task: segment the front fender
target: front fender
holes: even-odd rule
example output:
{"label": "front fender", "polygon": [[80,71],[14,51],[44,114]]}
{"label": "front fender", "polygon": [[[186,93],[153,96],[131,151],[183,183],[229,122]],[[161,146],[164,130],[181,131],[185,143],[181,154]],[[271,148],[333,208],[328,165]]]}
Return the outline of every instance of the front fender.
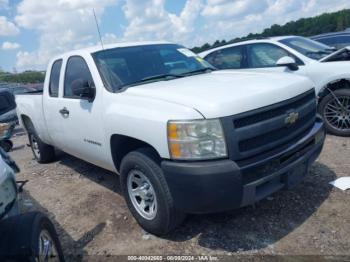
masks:
{"label": "front fender", "polygon": [[317,94],[319,95],[323,93],[329,85],[338,82],[342,80],[346,80],[350,81],[350,62],[325,62],[321,63],[315,63],[308,69],[310,78],[314,81]]}
{"label": "front fender", "polygon": [[[105,131],[105,138],[107,139],[115,134],[122,135],[137,139],[151,145],[158,153],[161,157],[166,159],[170,158],[169,154],[167,136],[167,124],[169,120],[181,120],[202,119],[203,117],[199,112],[191,108],[181,105],[155,99],[121,94],[115,94],[111,93],[105,96],[106,108],[104,117]],[[111,144],[106,139],[105,144]]]}

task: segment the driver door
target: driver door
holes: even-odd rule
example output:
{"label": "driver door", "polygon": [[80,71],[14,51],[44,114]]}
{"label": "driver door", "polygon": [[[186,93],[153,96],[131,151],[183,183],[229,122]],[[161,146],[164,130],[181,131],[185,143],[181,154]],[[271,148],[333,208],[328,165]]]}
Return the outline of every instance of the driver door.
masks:
{"label": "driver door", "polygon": [[73,86],[80,83],[89,82],[91,89],[95,87],[93,78],[88,66],[84,58],[80,56],[71,56],[68,60],[66,66],[63,87],[63,94],[60,111],[61,127],[65,139],[62,145],[62,150],[77,157],[97,165],[102,166],[105,161],[105,153],[107,150],[106,145],[103,144],[104,138],[101,113],[103,106],[100,102],[101,100],[101,94],[97,91],[93,101],[82,98],[81,96],[73,92]]}

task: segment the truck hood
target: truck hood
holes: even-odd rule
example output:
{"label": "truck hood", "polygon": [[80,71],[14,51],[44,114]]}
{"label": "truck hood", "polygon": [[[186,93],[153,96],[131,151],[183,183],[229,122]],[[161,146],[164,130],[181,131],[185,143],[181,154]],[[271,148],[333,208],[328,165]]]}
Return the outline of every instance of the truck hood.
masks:
{"label": "truck hood", "polygon": [[346,46],[348,47],[345,47],[336,51],[333,53],[319,60],[321,62],[325,62],[342,61],[350,61],[350,46]]}
{"label": "truck hood", "polygon": [[139,96],[162,100],[186,106],[194,109],[198,111],[206,118],[214,118],[232,115],[252,110],[283,101],[296,96],[311,89],[313,85],[307,78],[283,73],[273,73],[224,70],[210,73],[191,76],[173,80],[156,82],[133,87],[131,87],[124,92],[129,95]]}

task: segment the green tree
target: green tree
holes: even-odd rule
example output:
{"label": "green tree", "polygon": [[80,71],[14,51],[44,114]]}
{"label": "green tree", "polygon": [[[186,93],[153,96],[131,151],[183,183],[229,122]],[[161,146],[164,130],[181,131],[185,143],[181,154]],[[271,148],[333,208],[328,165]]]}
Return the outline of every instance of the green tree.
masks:
{"label": "green tree", "polygon": [[[307,37],[324,33],[342,31],[350,27],[350,9],[345,9],[340,11],[332,13],[326,13],[310,18],[303,18],[296,21],[292,21],[287,23],[283,25],[279,25],[275,24],[268,28],[264,29],[261,33],[257,34],[253,34],[251,33],[245,36],[229,40],[228,43],[233,43],[250,39],[265,37],[269,37],[285,35],[298,35]],[[191,50],[198,53],[227,43],[225,40],[221,41],[217,40],[212,45],[208,44],[208,43],[200,47],[195,47]]]}
{"label": "green tree", "polygon": [[26,71],[22,73],[13,74],[9,73],[0,73],[0,82],[15,83],[25,83],[23,84],[30,83],[41,83],[43,82],[45,77],[45,73],[44,72],[32,71]]}

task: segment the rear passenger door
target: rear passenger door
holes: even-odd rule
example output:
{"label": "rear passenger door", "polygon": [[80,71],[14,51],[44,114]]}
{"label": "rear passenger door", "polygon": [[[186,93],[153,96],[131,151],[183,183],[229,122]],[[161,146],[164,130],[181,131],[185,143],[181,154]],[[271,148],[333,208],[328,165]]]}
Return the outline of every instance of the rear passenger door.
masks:
{"label": "rear passenger door", "polygon": [[58,59],[52,63],[48,82],[49,83],[45,82],[43,97],[43,110],[49,136],[51,139],[51,144],[59,148],[61,148],[64,142],[64,135],[62,132],[62,123],[60,114],[58,113],[61,107],[62,100],[61,102],[59,91],[62,84],[62,79],[61,79],[63,68],[62,69],[63,59]]}

